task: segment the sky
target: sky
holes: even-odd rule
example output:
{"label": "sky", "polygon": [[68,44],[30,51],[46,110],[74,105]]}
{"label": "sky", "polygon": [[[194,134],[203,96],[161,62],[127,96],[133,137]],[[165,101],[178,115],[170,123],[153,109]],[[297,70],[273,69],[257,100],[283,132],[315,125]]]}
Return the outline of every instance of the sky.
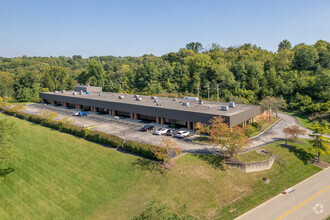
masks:
{"label": "sky", "polygon": [[109,55],[116,56],[140,56],[146,54],[153,54],[159,56],[171,52],[176,52],[190,42],[201,42],[205,48],[213,43],[217,43],[223,47],[236,46],[246,43],[251,43],[273,52],[277,51],[277,45],[286,38],[293,46],[299,43],[312,44],[321,39],[330,42],[330,0],[324,0],[198,0],[90,0],[0,0],[0,57],[37,56],[65,56],[80,55],[84,57]]}

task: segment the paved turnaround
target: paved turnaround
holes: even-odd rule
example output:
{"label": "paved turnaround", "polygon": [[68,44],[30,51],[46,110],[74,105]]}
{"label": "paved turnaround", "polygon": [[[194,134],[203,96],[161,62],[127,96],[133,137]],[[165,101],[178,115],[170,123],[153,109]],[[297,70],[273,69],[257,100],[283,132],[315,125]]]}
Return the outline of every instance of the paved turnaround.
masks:
{"label": "paved turnaround", "polygon": [[279,220],[313,220],[324,219],[330,215],[330,168],[327,168],[293,187],[292,188],[292,192],[285,195],[281,194],[262,204],[256,208],[248,212],[237,218],[237,220],[263,220],[265,219],[270,220],[274,219]]}

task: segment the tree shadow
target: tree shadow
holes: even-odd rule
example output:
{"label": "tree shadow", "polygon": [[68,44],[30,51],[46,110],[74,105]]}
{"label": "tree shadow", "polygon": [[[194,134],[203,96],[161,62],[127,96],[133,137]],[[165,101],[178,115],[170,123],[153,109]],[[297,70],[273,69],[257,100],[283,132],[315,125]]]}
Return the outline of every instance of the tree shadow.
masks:
{"label": "tree shadow", "polygon": [[131,163],[132,166],[140,168],[140,169],[149,171],[151,173],[158,173],[162,174],[164,173],[164,169],[158,162],[154,161],[153,161],[146,159],[137,158],[136,161]]}
{"label": "tree shadow", "polygon": [[0,177],[5,177],[9,174],[15,171],[13,168],[6,168],[4,169],[0,169]]}
{"label": "tree shadow", "polygon": [[223,164],[224,157],[222,155],[206,154],[194,154],[194,156],[195,156],[211,165],[214,169],[219,169],[223,171],[226,169],[224,167]]}
{"label": "tree shadow", "polygon": [[280,146],[288,149],[290,151],[288,152],[294,153],[295,156],[299,159],[300,159],[306,166],[313,157],[314,159],[314,155],[307,152],[302,148],[296,148],[295,146],[283,144],[280,144]]}

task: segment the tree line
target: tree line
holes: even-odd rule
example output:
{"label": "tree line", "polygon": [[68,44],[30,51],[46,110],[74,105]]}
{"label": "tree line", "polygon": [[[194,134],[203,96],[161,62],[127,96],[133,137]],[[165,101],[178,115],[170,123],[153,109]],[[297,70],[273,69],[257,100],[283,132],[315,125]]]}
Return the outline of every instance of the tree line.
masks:
{"label": "tree line", "polygon": [[71,90],[77,84],[86,84],[103,87],[103,91],[146,94],[147,95],[156,94],[174,96],[199,94],[202,99],[217,100],[219,94],[221,101],[234,101],[242,103],[257,104],[266,97],[281,97],[286,100],[289,109],[298,110],[306,114],[316,113],[328,116],[330,105],[330,43],[321,39],[313,45],[299,44],[292,47],[290,41],[284,40],[278,44],[278,52],[272,52],[248,43],[241,46],[224,48],[215,43],[204,49],[202,44],[198,42],[191,42],[177,52],[172,52],[161,56],[147,55],[136,57],[96,56],[85,59],[78,55],[70,57],[61,56],[57,57],[29,57],[25,56],[13,58],[0,58],[0,96],[12,97],[15,101],[24,102],[31,102],[38,101],[38,95],[40,91]]}

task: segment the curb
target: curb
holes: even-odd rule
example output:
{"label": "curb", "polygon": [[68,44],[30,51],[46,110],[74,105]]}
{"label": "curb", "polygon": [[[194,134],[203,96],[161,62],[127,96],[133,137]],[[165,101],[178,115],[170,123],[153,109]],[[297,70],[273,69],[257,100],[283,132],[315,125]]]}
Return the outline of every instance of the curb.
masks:
{"label": "curb", "polygon": [[[237,220],[238,220],[251,212],[258,208],[275,199],[279,197],[279,196],[283,196],[282,195],[281,193],[271,198],[263,203],[252,209],[239,216],[234,219]],[[326,170],[330,168],[329,167],[327,168],[326,168],[315,174],[302,181],[291,187],[292,188],[293,188],[301,184],[315,176],[323,172],[328,171]]]}
{"label": "curb", "polygon": [[273,127],[278,123],[284,119],[282,118],[279,119],[279,120],[274,123],[266,129],[259,134],[253,137],[248,138],[251,139],[251,140],[258,137],[263,134],[267,131]]}

